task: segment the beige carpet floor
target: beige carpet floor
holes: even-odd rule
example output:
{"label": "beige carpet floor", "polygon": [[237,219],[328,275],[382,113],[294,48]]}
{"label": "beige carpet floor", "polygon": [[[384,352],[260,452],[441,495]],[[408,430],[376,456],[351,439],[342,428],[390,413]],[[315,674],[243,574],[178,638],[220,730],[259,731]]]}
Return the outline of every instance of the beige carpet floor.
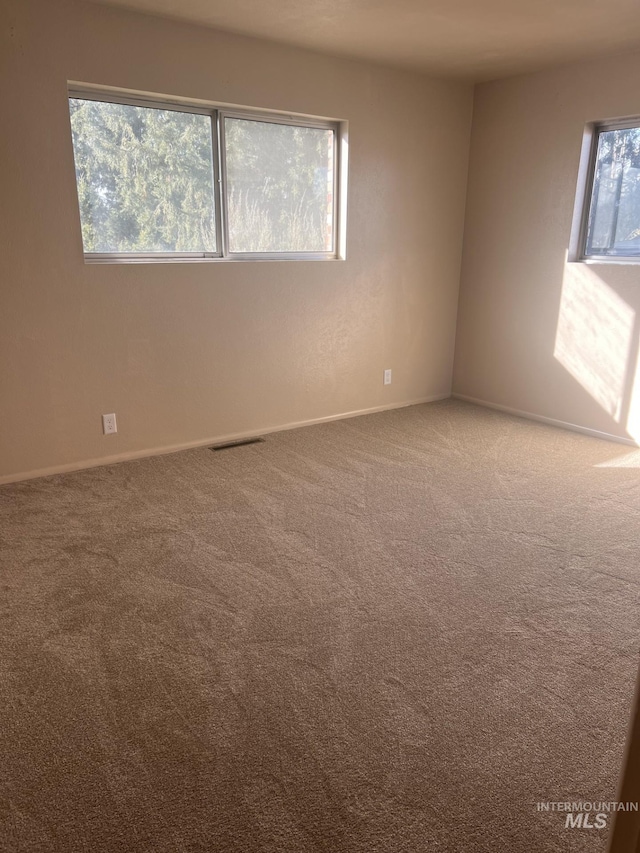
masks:
{"label": "beige carpet floor", "polygon": [[614,800],[640,646],[640,452],[450,400],[268,436],[266,443],[215,453],[206,448],[0,488],[1,571],[0,654],[0,850],[15,853],[330,853],[549,853],[553,851],[605,851],[606,831],[564,829],[565,815],[537,812],[537,801]]}

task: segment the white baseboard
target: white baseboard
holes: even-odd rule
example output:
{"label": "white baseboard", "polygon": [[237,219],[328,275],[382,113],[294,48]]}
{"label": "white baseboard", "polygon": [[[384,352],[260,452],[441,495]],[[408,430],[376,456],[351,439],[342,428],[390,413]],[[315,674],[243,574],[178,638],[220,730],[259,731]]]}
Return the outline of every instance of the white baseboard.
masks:
{"label": "white baseboard", "polygon": [[533,413],[520,410],[488,401],[457,393],[451,393],[453,398],[522,418],[546,424],[601,439],[634,447],[639,447],[639,443],[630,438],[623,437],[564,421]]}
{"label": "white baseboard", "polygon": [[0,485],[64,473],[68,473],[138,459],[166,455],[190,449],[288,430],[385,411],[442,400],[451,397],[448,392],[399,403],[389,404],[280,425],[215,436],[203,439],[152,449],[137,450],[114,455],[80,461],[24,472],[0,476]]}

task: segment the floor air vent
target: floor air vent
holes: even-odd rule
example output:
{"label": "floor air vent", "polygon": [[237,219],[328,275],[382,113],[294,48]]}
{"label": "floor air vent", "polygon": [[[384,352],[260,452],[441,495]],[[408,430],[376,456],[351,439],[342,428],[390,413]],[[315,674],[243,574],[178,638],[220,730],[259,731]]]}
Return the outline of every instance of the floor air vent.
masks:
{"label": "floor air vent", "polygon": [[261,437],[251,437],[248,438],[233,440],[217,444],[211,446],[209,450],[218,451],[252,444],[265,442],[265,439]]}

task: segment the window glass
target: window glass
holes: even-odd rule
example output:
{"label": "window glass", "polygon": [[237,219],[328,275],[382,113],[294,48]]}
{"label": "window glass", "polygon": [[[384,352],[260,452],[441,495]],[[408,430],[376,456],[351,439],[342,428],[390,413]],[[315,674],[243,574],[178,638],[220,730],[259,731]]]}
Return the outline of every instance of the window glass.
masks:
{"label": "window glass", "polygon": [[597,147],[585,251],[585,256],[594,255],[640,257],[640,126],[622,129],[601,130],[598,135]]}
{"label": "window glass", "polygon": [[70,110],[84,253],[216,253],[216,239],[211,116],[194,113],[70,98]]}
{"label": "window glass", "polygon": [[234,253],[304,252],[321,253],[333,251],[334,130],[325,128],[307,127],[225,116],[224,123],[229,252]]}

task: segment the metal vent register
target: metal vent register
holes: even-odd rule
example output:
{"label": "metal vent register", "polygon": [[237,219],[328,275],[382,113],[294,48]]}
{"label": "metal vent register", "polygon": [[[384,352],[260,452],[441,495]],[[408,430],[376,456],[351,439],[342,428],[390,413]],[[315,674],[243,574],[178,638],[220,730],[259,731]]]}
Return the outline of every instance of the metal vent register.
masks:
{"label": "metal vent register", "polygon": [[250,437],[241,439],[233,440],[213,445],[209,449],[213,451],[218,451],[252,444],[265,442],[265,439],[261,437]]}

